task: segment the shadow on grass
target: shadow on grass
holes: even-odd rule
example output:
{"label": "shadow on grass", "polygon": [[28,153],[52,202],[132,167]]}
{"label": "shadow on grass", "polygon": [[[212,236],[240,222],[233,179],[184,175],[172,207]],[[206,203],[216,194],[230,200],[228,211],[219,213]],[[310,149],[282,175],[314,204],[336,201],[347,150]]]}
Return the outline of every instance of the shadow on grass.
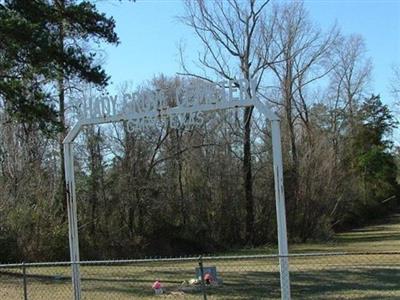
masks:
{"label": "shadow on grass", "polygon": [[[291,287],[293,299],[362,299],[367,300],[390,299],[400,299],[400,270],[375,267],[357,267],[359,268],[345,269],[302,270],[291,272]],[[279,272],[255,271],[239,271],[221,272],[220,276],[224,281],[223,285],[214,287],[207,287],[207,294],[213,299],[280,299],[280,289]],[[151,287],[152,281],[151,276],[144,278],[138,278],[134,275],[130,278],[103,278],[99,275],[94,278],[83,278],[82,286],[85,299],[94,299],[98,297],[102,299],[117,299],[121,297],[136,299],[153,299],[154,295]],[[180,280],[188,274],[178,270],[174,275],[171,271],[157,273],[169,292],[181,290]],[[202,292],[198,289],[184,290],[186,295],[193,299],[201,298]],[[38,278],[30,278],[27,285],[43,282]],[[5,283],[7,276],[1,280]],[[50,284],[47,288],[52,288]]]}
{"label": "shadow on grass", "polygon": [[395,241],[400,240],[400,234],[396,233],[386,232],[372,233],[367,231],[362,233],[361,232],[353,233],[350,235],[342,235],[336,239],[341,243],[351,242],[352,244],[360,242],[366,243],[364,242],[370,242],[368,243],[374,242]]}
{"label": "shadow on grass", "polygon": [[293,298],[302,299],[306,298],[321,299],[333,299],[337,298],[342,299],[349,299],[353,298],[362,299],[400,299],[400,270],[377,268],[359,268],[348,270],[343,269],[331,270],[327,270],[303,272],[292,272],[291,276],[292,284],[292,292]]}
{"label": "shadow on grass", "polygon": [[[363,299],[367,300],[380,299],[400,299],[400,270],[377,268],[358,268],[349,270],[343,269],[333,269],[295,272],[291,272],[291,286],[293,299]],[[218,299],[280,299],[280,285],[278,272],[230,272],[220,275],[224,282],[223,286],[207,287],[207,294]],[[94,284],[84,285],[84,291],[91,300],[90,294],[107,294],[117,299],[120,294],[130,295],[135,298],[144,299],[152,297],[151,281],[133,280],[129,282],[117,282],[102,281],[98,278]],[[185,290],[185,294],[193,296],[201,296],[201,289]],[[181,285],[168,285],[168,291],[180,291]]]}

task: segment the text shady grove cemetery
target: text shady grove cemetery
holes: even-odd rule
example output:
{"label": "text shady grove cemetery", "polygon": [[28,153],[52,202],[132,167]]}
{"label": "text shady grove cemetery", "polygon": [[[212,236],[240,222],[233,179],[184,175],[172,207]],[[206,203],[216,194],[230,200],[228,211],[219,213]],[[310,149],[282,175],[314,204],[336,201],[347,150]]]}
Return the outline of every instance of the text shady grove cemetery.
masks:
{"label": "text shady grove cemetery", "polygon": [[145,89],[132,93],[125,93],[121,95],[103,95],[93,98],[84,99],[80,104],[79,119],[83,121],[101,118],[113,117],[123,115],[126,120],[126,127],[128,132],[161,126],[168,123],[171,128],[178,128],[189,127],[203,124],[204,120],[204,114],[202,110],[205,106],[215,105],[227,102],[238,102],[248,100],[252,100],[255,96],[256,80],[250,80],[242,79],[238,80],[227,80],[214,83],[202,81],[194,81],[187,85],[180,85],[173,92],[161,89],[155,90]]}

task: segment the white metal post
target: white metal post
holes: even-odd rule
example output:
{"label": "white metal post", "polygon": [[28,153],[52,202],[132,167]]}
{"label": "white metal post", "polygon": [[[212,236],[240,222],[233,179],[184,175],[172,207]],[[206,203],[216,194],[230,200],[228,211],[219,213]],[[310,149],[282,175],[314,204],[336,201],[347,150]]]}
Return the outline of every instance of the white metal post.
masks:
{"label": "white metal post", "polygon": [[281,145],[280,124],[280,120],[271,120],[272,136],[273,158],[273,162],[275,186],[276,209],[277,219],[278,244],[279,250],[280,273],[281,295],[281,300],[290,300],[291,295],[290,288],[289,266],[288,257],[288,244],[287,240],[286,217],[285,202],[283,178],[283,173],[282,152]]}
{"label": "white metal post", "polygon": [[72,272],[72,282],[74,294],[74,300],[81,300],[80,274],[80,270],[79,261],[80,263],[79,252],[78,227],[77,214],[76,196],[75,187],[74,168],[73,149],[73,144],[70,142],[64,144],[64,159],[65,171],[67,194],[68,224],[69,222],[69,239],[70,253]]}

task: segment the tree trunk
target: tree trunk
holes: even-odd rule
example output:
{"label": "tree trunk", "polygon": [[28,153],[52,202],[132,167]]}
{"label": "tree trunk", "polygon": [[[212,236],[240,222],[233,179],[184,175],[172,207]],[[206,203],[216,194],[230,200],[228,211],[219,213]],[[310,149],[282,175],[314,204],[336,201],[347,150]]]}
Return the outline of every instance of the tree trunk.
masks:
{"label": "tree trunk", "polygon": [[[64,155],[63,141],[66,135],[65,118],[65,95],[64,76],[64,72],[62,64],[59,69],[59,76],[57,82],[58,86],[59,104],[59,118],[61,129],[59,136],[60,162],[61,177],[60,188],[61,195],[60,200],[62,203],[62,210],[63,220],[65,217],[65,213],[63,213],[67,211],[67,193],[65,180],[65,176]],[[64,45],[65,34],[64,30],[63,21],[61,20],[59,27],[59,34],[60,50],[63,51]],[[65,5],[64,0],[59,0],[59,9],[63,12]]]}
{"label": "tree trunk", "polygon": [[59,138],[60,160],[60,167],[61,173],[60,185],[61,198],[63,211],[64,213],[67,209],[67,199],[66,195],[67,195],[65,180],[64,154],[63,141],[66,135],[65,124],[65,118],[64,114],[65,110],[64,85],[63,80],[62,79],[58,81],[59,95],[59,102],[61,131],[59,134]]}
{"label": "tree trunk", "polygon": [[298,184],[299,180],[299,164],[296,141],[296,136],[293,115],[293,83],[294,85],[293,76],[293,63],[288,52],[287,54],[285,75],[283,84],[285,115],[289,137],[291,166],[290,171],[289,184],[287,188],[287,194],[288,204],[287,211],[291,221],[288,223],[289,231],[294,233],[297,229],[297,223],[294,221],[297,220],[299,205],[299,194],[298,196],[299,188]]}
{"label": "tree trunk", "polygon": [[180,206],[180,211],[182,223],[183,227],[185,227],[187,222],[186,219],[186,207],[184,194],[183,183],[183,178],[182,180],[183,174],[183,160],[181,152],[181,142],[182,136],[179,135],[179,131],[177,130],[176,129],[176,134],[177,142],[176,140],[177,146],[177,151],[178,155],[177,155],[178,175],[179,194]]}
{"label": "tree trunk", "polygon": [[243,159],[243,166],[244,188],[245,192],[246,214],[246,232],[245,239],[247,244],[252,245],[254,241],[254,208],[253,185],[252,171],[251,158],[251,119],[253,108],[249,107],[245,108],[244,119],[245,128],[244,132],[243,151],[244,156]]}

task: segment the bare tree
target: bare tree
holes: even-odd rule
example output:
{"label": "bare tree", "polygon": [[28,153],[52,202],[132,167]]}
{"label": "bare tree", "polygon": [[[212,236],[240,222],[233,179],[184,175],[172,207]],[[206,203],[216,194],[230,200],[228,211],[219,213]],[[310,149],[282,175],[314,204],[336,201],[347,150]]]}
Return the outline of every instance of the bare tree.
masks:
{"label": "bare tree", "polygon": [[[297,210],[302,209],[302,215],[307,218],[308,209],[305,204],[310,198],[306,195],[304,187],[299,187],[302,174],[306,174],[308,170],[300,169],[305,160],[299,154],[299,148],[303,146],[303,153],[312,153],[313,141],[312,125],[310,123],[310,108],[314,102],[308,95],[308,91],[321,79],[328,75],[333,66],[326,67],[329,55],[338,38],[338,31],[335,26],[326,32],[321,31],[310,19],[302,1],[275,5],[274,9],[277,19],[274,36],[274,47],[278,48],[273,52],[280,54],[277,63],[270,65],[274,75],[273,79],[275,86],[264,91],[263,95],[270,101],[280,108],[290,154],[289,160],[290,172],[287,173],[289,186],[287,190],[288,210],[290,217],[289,229],[292,231],[300,228],[299,224],[295,222],[300,214]],[[303,136],[307,138],[303,144]]]}
{"label": "bare tree", "polygon": [[278,83],[278,91],[277,96],[281,99],[271,99],[274,103],[283,107],[284,115],[284,119],[286,123],[290,141],[292,163],[296,170],[298,161],[298,155],[296,145],[296,122],[300,120],[306,127],[309,131],[309,106],[313,103],[306,98],[306,88],[318,80],[324,77],[332,70],[331,66],[327,68],[324,65],[332,48],[338,40],[338,32],[335,26],[325,33],[316,27],[310,20],[308,14],[302,2],[295,2],[276,6],[275,8],[278,21],[276,27],[275,41],[274,46],[278,48],[275,52],[281,53],[279,62],[271,66]]}
{"label": "bare tree", "polygon": [[341,37],[340,43],[337,44],[332,54],[331,61],[333,70],[330,75],[330,97],[335,115],[333,119],[333,130],[336,132],[341,129],[342,124],[337,123],[342,115],[346,115],[349,120],[350,128],[353,129],[354,125],[354,113],[357,106],[365,94],[371,78],[372,64],[371,60],[365,56],[366,52],[366,48],[363,38],[358,35],[351,35],[347,37]]}
{"label": "bare tree", "polygon": [[[188,0],[185,2],[186,14],[182,19],[185,24],[192,28],[204,47],[198,58],[200,65],[204,72],[203,74],[190,72],[186,64],[182,62],[184,72],[181,74],[193,76],[208,80],[207,74],[211,71],[213,78],[221,78],[231,80],[236,78],[257,79],[260,83],[264,73],[276,59],[277,54],[273,53],[271,45],[273,29],[275,25],[275,16],[268,18],[266,12],[270,0],[262,1],[249,0],[245,1],[233,0],[222,1]],[[244,126],[243,143],[243,178],[245,195],[246,217],[246,240],[249,244],[253,243],[254,235],[254,205],[251,142],[251,121],[254,107],[244,108],[243,121]]]}
{"label": "bare tree", "polygon": [[391,92],[397,104],[400,104],[400,65],[396,65],[392,67],[393,71],[393,74],[391,82]]}
{"label": "bare tree", "polygon": [[348,161],[354,154],[354,149],[352,140],[356,129],[356,122],[355,117],[361,103],[367,92],[371,77],[372,67],[372,62],[366,55],[366,47],[362,36],[358,35],[352,35],[348,36],[341,36],[338,43],[332,49],[329,62],[332,70],[324,103],[326,108],[327,120],[325,135],[329,138],[329,142],[332,148],[332,170],[336,180],[336,184],[332,191],[335,196],[328,205],[331,210],[329,214],[332,219],[334,224],[340,223],[346,211],[346,199],[355,198],[358,192],[354,190],[357,185],[353,182],[357,179],[352,173],[352,168],[348,165],[344,168],[341,164],[345,158]]}

